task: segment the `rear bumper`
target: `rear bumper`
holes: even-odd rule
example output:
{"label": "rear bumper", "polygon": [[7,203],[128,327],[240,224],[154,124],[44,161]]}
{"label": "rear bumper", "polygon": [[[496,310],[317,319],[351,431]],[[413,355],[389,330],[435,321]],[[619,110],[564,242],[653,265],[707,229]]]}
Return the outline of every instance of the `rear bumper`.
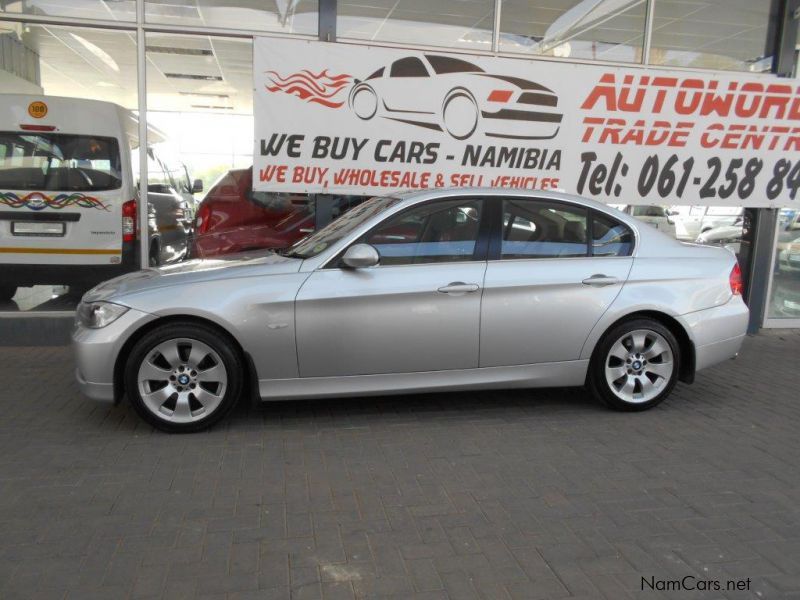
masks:
{"label": "rear bumper", "polygon": [[22,287],[38,285],[78,285],[93,287],[101,282],[138,269],[138,266],[121,264],[115,265],[58,265],[36,264],[0,264],[0,280]]}
{"label": "rear bumper", "polygon": [[82,265],[68,264],[33,264],[3,263],[0,257],[0,280],[21,287],[25,287],[37,285],[77,285],[92,287],[104,281],[139,269],[139,261],[137,255],[137,247],[135,242],[125,242],[122,246],[121,264]]}
{"label": "rear bumper", "polygon": [[684,315],[683,320],[695,345],[695,370],[700,370],[736,356],[740,349],[747,331],[749,320],[749,311],[740,296],[734,296],[726,304]]}

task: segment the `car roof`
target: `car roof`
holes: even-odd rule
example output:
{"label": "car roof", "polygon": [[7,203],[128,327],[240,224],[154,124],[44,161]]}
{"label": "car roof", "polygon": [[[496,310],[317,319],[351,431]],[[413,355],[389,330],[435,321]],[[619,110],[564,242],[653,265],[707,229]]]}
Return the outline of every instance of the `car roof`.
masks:
{"label": "car roof", "polygon": [[615,208],[599,201],[561,191],[512,189],[505,188],[469,187],[447,187],[432,190],[407,191],[391,195],[405,200],[445,198],[455,196],[470,196],[479,195],[488,196],[538,198],[571,203],[607,213],[633,226],[638,225],[638,221]]}

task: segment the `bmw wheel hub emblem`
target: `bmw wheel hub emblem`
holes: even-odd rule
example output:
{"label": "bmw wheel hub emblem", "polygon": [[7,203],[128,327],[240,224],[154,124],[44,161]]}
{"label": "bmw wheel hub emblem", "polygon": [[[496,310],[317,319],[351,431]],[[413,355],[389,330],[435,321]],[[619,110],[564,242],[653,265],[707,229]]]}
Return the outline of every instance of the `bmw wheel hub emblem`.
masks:
{"label": "bmw wheel hub emblem", "polygon": [[181,385],[185,385],[189,383],[190,379],[188,375],[184,374],[183,374],[178,377],[178,380]]}

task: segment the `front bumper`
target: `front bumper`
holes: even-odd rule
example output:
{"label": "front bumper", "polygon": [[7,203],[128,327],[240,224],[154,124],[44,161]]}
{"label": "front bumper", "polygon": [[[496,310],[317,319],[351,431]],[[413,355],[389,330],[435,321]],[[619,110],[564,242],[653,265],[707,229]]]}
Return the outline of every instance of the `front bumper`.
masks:
{"label": "front bumper", "polygon": [[72,333],[72,345],[76,362],[75,377],[81,392],[91,399],[106,402],[115,401],[114,382],[114,372],[117,358],[125,343],[135,331],[147,323],[157,318],[153,315],[131,308],[118,319],[106,327],[98,329],[90,329],[76,323]]}
{"label": "front bumper", "polygon": [[697,371],[734,357],[738,354],[746,334],[749,321],[749,311],[741,296],[732,297],[726,304],[711,308],[683,315],[683,320],[695,344],[695,370]]}
{"label": "front bumper", "polygon": [[503,109],[496,111],[482,111],[481,116],[484,121],[485,132],[486,136],[513,139],[551,139],[556,136],[560,128],[563,117],[560,113],[546,112],[526,107],[522,109]]}

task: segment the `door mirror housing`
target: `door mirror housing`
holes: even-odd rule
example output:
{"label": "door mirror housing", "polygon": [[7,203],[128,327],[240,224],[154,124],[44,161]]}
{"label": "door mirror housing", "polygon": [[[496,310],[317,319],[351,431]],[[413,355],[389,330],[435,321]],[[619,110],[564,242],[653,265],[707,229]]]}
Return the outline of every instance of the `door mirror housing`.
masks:
{"label": "door mirror housing", "polygon": [[192,193],[198,193],[202,192],[204,187],[203,185],[203,181],[200,179],[195,179],[193,182],[192,189]]}
{"label": "door mirror housing", "polygon": [[352,268],[366,268],[375,266],[379,264],[380,257],[378,252],[371,244],[360,243],[349,247],[342,257],[342,263],[346,266]]}

